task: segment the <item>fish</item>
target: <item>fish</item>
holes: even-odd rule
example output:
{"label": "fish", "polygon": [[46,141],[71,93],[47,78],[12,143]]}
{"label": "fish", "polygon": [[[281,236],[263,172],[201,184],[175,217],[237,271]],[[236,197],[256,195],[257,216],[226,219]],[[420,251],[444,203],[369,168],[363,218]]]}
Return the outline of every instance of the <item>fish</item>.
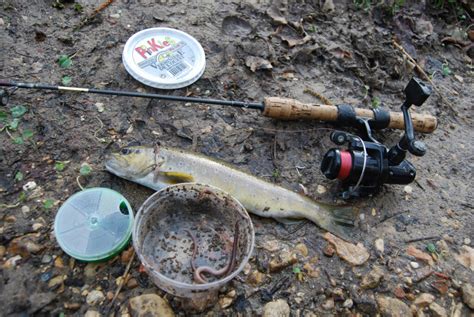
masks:
{"label": "fish", "polygon": [[348,241],[352,240],[353,227],[357,212],[352,207],[332,205],[315,201],[306,196],[277,185],[245,172],[226,162],[205,155],[167,146],[158,145],[154,147],[148,146],[128,146],[123,148],[118,152],[109,154],[106,159],[105,166],[107,171],[117,176],[142,185],[155,190],[160,190],[174,184],[192,182],[210,185],[220,189],[237,199],[249,212],[262,217],[271,218],[284,222],[289,219],[299,220],[306,219],[311,221],[321,228],[330,232]]}

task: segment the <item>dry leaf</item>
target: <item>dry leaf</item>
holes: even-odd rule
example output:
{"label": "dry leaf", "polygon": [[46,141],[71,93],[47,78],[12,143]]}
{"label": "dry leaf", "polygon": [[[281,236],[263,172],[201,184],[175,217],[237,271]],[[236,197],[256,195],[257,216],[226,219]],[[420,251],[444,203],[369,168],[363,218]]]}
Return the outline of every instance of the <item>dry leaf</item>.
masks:
{"label": "dry leaf", "polygon": [[265,70],[272,69],[273,67],[269,61],[260,57],[250,56],[248,56],[245,61],[246,65],[249,67],[252,72],[256,72],[258,70]]}
{"label": "dry leaf", "polygon": [[322,236],[329,242],[335,246],[336,250],[336,254],[344,260],[353,265],[361,265],[369,259],[370,255],[364,246],[360,242],[356,245],[345,241],[339,238],[328,232]]}

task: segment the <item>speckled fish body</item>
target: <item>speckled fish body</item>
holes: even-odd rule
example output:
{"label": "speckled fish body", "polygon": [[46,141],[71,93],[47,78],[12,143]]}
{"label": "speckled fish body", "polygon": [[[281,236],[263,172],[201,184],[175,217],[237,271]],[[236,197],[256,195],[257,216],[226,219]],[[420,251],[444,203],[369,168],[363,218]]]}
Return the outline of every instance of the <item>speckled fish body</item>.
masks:
{"label": "speckled fish body", "polygon": [[159,190],[173,184],[184,182],[195,182],[215,186],[230,194],[240,201],[248,211],[259,216],[280,219],[308,219],[322,228],[347,239],[347,232],[353,219],[352,212],[347,208],[340,208],[316,202],[307,197],[271,183],[244,172],[224,162],[198,154],[178,149],[161,146],[155,148],[149,147],[136,146],[123,148],[119,153],[112,154],[108,159],[106,165],[107,170],[116,175],[153,189]]}

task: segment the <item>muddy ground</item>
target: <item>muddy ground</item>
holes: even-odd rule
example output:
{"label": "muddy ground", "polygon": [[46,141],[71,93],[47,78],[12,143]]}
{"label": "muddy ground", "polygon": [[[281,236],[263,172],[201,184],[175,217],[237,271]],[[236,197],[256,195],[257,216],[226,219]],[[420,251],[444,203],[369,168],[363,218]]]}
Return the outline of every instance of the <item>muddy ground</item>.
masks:
{"label": "muddy ground", "polygon": [[[429,1],[409,1],[400,7],[388,4],[358,6],[351,1],[300,1],[289,3],[222,1],[197,1],[156,3],[152,1],[114,1],[98,14],[92,13],[99,5],[94,1],[5,1],[0,4],[0,79],[61,84],[63,76],[69,76],[73,85],[253,101],[261,101],[264,96],[292,97],[307,102],[322,102],[305,89],[321,94],[335,104],[346,103],[368,108],[381,101],[384,106],[396,111],[403,100],[403,88],[413,75],[421,76],[391,43],[395,38],[432,78],[444,100],[435,92],[418,111],[437,116],[440,127],[432,134],[418,135],[428,146],[427,154],[420,158],[409,156],[417,169],[417,181],[408,186],[385,186],[379,196],[353,201],[360,210],[355,241],[362,243],[371,255],[365,264],[354,267],[332,253],[319,228],[309,222],[301,226],[289,226],[252,216],[256,230],[256,247],[249,266],[222,291],[221,301],[201,314],[206,315],[257,315],[271,311],[286,314],[285,303],[278,309],[263,305],[275,298],[290,305],[291,316],[392,314],[409,308],[420,316],[441,315],[470,316],[468,284],[473,284],[474,205],[471,197],[473,182],[473,48],[467,33],[472,11],[461,1],[441,1],[441,7]],[[297,191],[301,183],[312,199],[334,202],[338,183],[325,179],[318,168],[325,152],[332,147],[327,124],[314,122],[282,122],[263,117],[258,111],[131,98],[19,90],[10,97],[10,103],[0,109],[6,115],[2,127],[12,120],[10,109],[21,104],[29,110],[19,118],[18,127],[3,128],[0,134],[0,246],[0,299],[3,315],[78,315],[94,311],[104,314],[136,313],[129,305],[129,298],[154,292],[167,299],[176,315],[188,315],[179,301],[157,289],[140,269],[138,260],[133,261],[129,279],[111,308],[110,301],[125,270],[129,253],[99,265],[79,263],[63,253],[54,239],[53,222],[58,208],[70,195],[80,190],[77,180],[82,163],[92,166],[91,174],[78,178],[83,187],[108,187],[123,193],[136,211],[152,191],[109,174],[104,169],[104,155],[132,142],[147,144],[161,143],[191,150],[233,163],[246,171]],[[200,80],[185,89],[162,91],[141,85],[127,73],[121,61],[125,41],[138,30],[161,26],[176,28],[195,36],[206,52],[206,71]],[[432,242],[440,255],[432,266],[406,253],[409,244],[426,253],[426,245]],[[270,260],[279,258],[299,244],[296,262],[277,272],[269,272]],[[400,131],[385,130],[376,136],[390,146],[400,137]],[[63,53],[72,57],[72,67],[62,69],[56,61]],[[252,55],[269,62],[271,70],[250,63]],[[430,293],[437,299],[415,304],[420,293]],[[37,183],[35,189],[23,190],[28,181]],[[383,250],[374,244],[377,239],[384,240]]]}

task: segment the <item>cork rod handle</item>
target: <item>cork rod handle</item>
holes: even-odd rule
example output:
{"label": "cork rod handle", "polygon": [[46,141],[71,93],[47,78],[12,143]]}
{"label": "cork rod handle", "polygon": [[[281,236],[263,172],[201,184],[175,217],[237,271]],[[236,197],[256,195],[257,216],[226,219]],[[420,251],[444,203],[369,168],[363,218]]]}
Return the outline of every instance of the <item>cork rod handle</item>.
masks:
{"label": "cork rod handle", "polygon": [[[303,119],[307,119],[334,122],[338,120],[338,110],[337,106],[317,104],[306,104],[294,99],[275,97],[267,97],[264,101],[264,106],[263,115],[271,118],[292,120]],[[411,113],[414,129],[419,132],[426,133],[432,133],[437,127],[437,120],[434,116],[423,114]],[[402,112],[390,112],[390,120],[388,128],[398,129],[403,130],[405,125]],[[369,118],[374,118],[374,113],[371,109],[354,108],[355,112],[358,117]]]}

